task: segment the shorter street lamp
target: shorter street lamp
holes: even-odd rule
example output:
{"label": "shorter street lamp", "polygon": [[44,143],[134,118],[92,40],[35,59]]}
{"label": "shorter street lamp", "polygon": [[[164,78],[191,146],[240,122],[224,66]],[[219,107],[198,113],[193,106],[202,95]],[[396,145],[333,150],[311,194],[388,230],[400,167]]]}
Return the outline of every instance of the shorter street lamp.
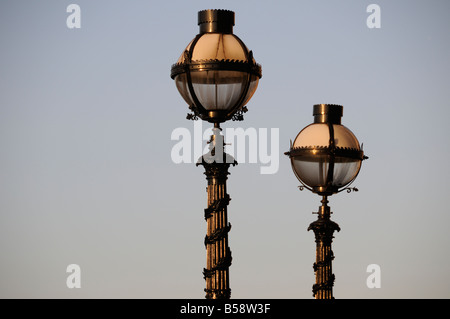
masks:
{"label": "shorter street lamp", "polygon": [[341,124],[341,118],[343,114],[343,106],[331,104],[318,104],[313,107],[314,122],[306,127],[298,134],[286,155],[290,157],[294,173],[301,183],[300,190],[307,189],[323,197],[318,213],[318,219],[309,225],[308,230],[314,230],[316,241],[316,261],[313,266],[317,282],[313,286],[313,295],[317,299],[333,299],[332,288],[334,284],[335,277],[332,271],[332,261],[334,257],[331,247],[334,230],[340,231],[339,225],[330,220],[331,213],[327,197],[345,190],[349,192],[358,190],[348,187],[356,178],[360,170],[362,161],[368,158],[364,153],[355,135],[347,128]]}

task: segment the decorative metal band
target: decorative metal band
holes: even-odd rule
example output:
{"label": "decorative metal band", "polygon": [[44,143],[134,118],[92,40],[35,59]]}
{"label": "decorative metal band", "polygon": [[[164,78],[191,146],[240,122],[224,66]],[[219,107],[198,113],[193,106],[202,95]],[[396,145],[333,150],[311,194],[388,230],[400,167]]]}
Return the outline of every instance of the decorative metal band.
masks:
{"label": "decorative metal band", "polygon": [[228,247],[226,253],[225,257],[219,258],[219,259],[215,266],[210,269],[203,268],[203,275],[205,280],[207,279],[205,278],[210,278],[214,275],[216,271],[225,270],[226,270],[231,266],[232,262],[231,250]]}
{"label": "decorative metal band", "polygon": [[224,197],[217,200],[212,203],[205,209],[204,208],[205,216],[205,220],[206,220],[211,217],[214,212],[217,212],[221,210],[226,207],[229,203],[231,199],[229,195],[225,193]]}
{"label": "decorative metal band", "polygon": [[205,246],[209,244],[213,244],[217,241],[219,241],[226,237],[231,228],[231,224],[229,223],[228,222],[228,226],[221,228],[215,230],[210,236],[206,235],[205,238],[204,242]]}
{"label": "decorative metal band", "polygon": [[203,269],[203,277],[206,281],[206,278],[210,278],[214,275],[215,271],[215,269],[210,269],[212,270],[204,268]]}
{"label": "decorative metal band", "polygon": [[226,250],[226,254],[224,257],[220,258],[219,259],[215,266],[211,269],[216,271],[219,270],[224,270],[228,269],[231,265],[232,261],[231,251],[229,247],[228,246]]}
{"label": "decorative metal band", "polygon": [[309,147],[295,147],[290,150],[291,151],[284,153],[290,157],[310,156],[333,155],[337,157],[342,157],[360,160],[364,160],[364,152],[360,150],[353,148],[340,147],[320,146],[311,146]]}
{"label": "decorative metal band", "polygon": [[[226,271],[230,267],[232,262],[232,258],[231,251],[229,247],[227,247],[225,256],[219,259],[215,265],[210,269],[203,268],[203,276],[205,280],[211,279],[216,273],[216,271]],[[213,298],[214,296],[219,299],[226,299],[230,298],[231,289],[205,289],[205,292],[207,292],[206,298],[209,299]]]}
{"label": "decorative metal band", "polygon": [[238,71],[252,74],[258,76],[260,79],[262,76],[262,69],[259,64],[246,61],[238,60],[228,60],[230,59],[223,60],[213,59],[211,60],[205,60],[193,61],[186,63],[179,63],[172,65],[171,72],[171,78],[174,79],[178,75],[184,73],[188,71],[211,71],[215,70],[220,71],[224,70],[227,71]]}
{"label": "decorative metal band", "polygon": [[333,259],[334,261],[334,255],[332,250],[330,250],[330,253],[326,255],[323,259],[323,260],[316,262],[313,265],[314,272],[315,272],[320,268],[327,267],[325,266],[330,266],[332,262]]}
{"label": "decorative metal band", "polygon": [[333,275],[332,273],[330,277],[327,281],[321,283],[315,284],[314,284],[312,289],[313,295],[314,296],[321,290],[331,290],[334,285],[335,277],[334,273]]}

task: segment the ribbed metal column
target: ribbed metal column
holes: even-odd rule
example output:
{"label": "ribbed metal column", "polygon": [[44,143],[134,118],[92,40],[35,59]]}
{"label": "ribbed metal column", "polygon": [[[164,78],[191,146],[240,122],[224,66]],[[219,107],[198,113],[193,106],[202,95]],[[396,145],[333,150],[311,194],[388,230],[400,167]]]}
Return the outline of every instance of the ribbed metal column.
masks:
{"label": "ribbed metal column", "polygon": [[[205,298],[210,299],[229,299],[231,294],[229,282],[229,269],[232,260],[231,251],[228,244],[228,234],[232,225],[228,222],[227,209],[230,199],[226,187],[226,181],[229,174],[228,169],[230,165],[235,165],[238,163],[230,156],[222,152],[223,156],[223,161],[205,161],[204,158],[196,164],[204,166],[205,170],[205,174],[208,182],[207,191],[207,203],[208,207],[205,210],[205,219],[207,223],[207,233],[205,238],[206,256],[206,267],[203,271],[204,278],[206,281]],[[212,148],[210,159],[214,158],[215,148]],[[214,143],[214,137],[210,142]]]}
{"label": "ribbed metal column", "polygon": [[334,257],[331,247],[334,230],[340,231],[340,228],[338,224],[330,220],[331,211],[329,206],[327,206],[328,201],[326,196],[323,196],[322,205],[319,209],[318,215],[318,219],[308,227],[308,231],[312,229],[315,233],[316,249],[316,261],[313,266],[315,272],[316,282],[313,286],[313,296],[317,299],[333,299],[333,288],[335,277],[332,271],[332,261]]}

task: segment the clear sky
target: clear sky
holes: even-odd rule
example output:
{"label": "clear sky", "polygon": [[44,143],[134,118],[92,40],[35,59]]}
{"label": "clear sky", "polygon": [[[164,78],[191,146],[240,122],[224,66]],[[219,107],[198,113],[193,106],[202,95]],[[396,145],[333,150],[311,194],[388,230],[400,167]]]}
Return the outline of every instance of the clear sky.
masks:
{"label": "clear sky", "polygon": [[[315,252],[314,234],[306,229],[317,217],[311,213],[321,205],[319,196],[296,189],[299,184],[291,170],[289,159],[283,155],[299,131],[313,121],[312,104],[331,103],[344,105],[343,123],[355,133],[369,158],[354,184],[360,192],[329,197],[334,219],[342,228],[333,241],[336,298],[450,298],[450,232],[449,185],[450,51],[449,0],[438,1],[234,1],[52,0],[33,1],[1,0],[0,7],[0,298],[203,298],[205,257],[204,236],[207,229],[202,210],[206,207],[206,182],[202,168],[188,163],[175,164],[171,158],[173,129],[183,127],[193,132],[193,122],[185,119],[188,109],[169,75],[171,66],[198,31],[197,12],[204,9],[228,9],[236,12],[235,32],[253,52],[256,61],[262,65],[263,76],[243,122],[226,122],[223,128],[279,128],[279,169],[276,174],[260,174],[261,163],[243,163],[229,170],[228,191],[232,199],[228,211],[232,229],[229,236],[234,261],[230,269],[232,298],[312,298]],[[381,7],[381,29],[368,29],[366,7],[373,2]],[[68,29],[66,7],[73,2],[81,7],[81,28]],[[68,264],[78,264],[81,269],[81,288],[68,289],[66,284]],[[381,266],[381,288],[368,289],[366,267],[372,263]]]}

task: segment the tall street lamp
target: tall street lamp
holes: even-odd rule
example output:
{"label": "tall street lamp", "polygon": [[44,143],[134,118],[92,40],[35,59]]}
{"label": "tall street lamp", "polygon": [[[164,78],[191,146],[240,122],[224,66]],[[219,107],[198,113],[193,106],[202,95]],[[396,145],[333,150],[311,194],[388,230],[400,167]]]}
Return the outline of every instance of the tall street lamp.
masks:
{"label": "tall street lamp", "polygon": [[360,170],[363,160],[367,159],[355,135],[347,128],[341,124],[341,118],[343,114],[343,106],[331,104],[318,104],[313,107],[314,122],[306,127],[298,134],[286,155],[290,157],[294,173],[301,183],[300,190],[307,189],[323,197],[318,213],[318,219],[309,225],[308,230],[314,230],[316,242],[316,261],[313,266],[317,282],[313,286],[313,296],[317,299],[333,299],[332,288],[334,284],[335,277],[332,271],[332,261],[334,257],[331,247],[334,231],[340,231],[339,225],[330,220],[331,213],[327,197],[345,190],[349,192],[358,190],[348,186],[355,180]]}
{"label": "tall street lamp", "polygon": [[205,239],[207,255],[206,268],[202,271],[206,282],[205,294],[206,299],[229,299],[231,292],[229,284],[229,268],[232,259],[230,249],[228,245],[228,236],[231,226],[228,222],[227,209],[230,197],[227,193],[226,184],[229,165],[238,165],[234,158],[224,152],[224,141],[221,132],[220,123],[230,120],[243,120],[243,113],[247,112],[246,104],[251,98],[257,88],[258,82],[262,75],[261,66],[256,63],[252,52],[246,46],[239,37],[233,34],[234,18],[234,12],[226,10],[203,10],[198,13],[199,34],[189,43],[178,60],[171,68],[171,78],[175,80],[176,86],[179,92],[188,105],[191,111],[186,118],[194,120],[200,119],[214,124],[213,133],[209,142],[209,152],[201,157],[196,165],[203,165],[208,183],[207,190],[207,207],[205,211],[205,217],[207,224],[207,233]]}

